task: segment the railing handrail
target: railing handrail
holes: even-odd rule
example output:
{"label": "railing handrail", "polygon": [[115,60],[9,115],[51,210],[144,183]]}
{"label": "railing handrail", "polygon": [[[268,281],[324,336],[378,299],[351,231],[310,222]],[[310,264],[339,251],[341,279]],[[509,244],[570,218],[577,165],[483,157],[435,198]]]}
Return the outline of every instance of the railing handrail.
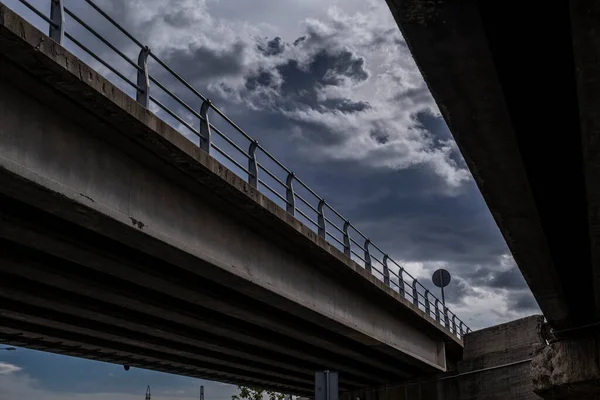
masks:
{"label": "railing handrail", "polygon": [[[298,214],[311,224],[323,239],[331,238],[340,246],[348,257],[361,260],[365,268],[372,273],[376,272],[388,286],[409,300],[437,323],[443,326],[460,338],[471,330],[434,295],[430,291],[379,247],[305,183],[201,93],[131,34],[91,0],[84,1],[136,45],[140,50],[137,63],[130,58],[91,27],[63,4],[63,0],[50,0],[50,18],[25,0],[18,0],[39,17],[49,24],[49,37],[62,44],[65,37],[104,66],[136,91],[136,100],[146,107],[153,103],[180,123],[199,138],[199,146],[213,156],[213,149],[244,173],[250,184],[259,190],[263,187],[284,203],[287,211],[294,216]],[[67,15],[118,55],[137,72],[137,80],[136,84],[66,31],[65,15]],[[150,75],[147,63],[149,57],[200,100],[202,107],[195,107],[189,104],[154,76]],[[150,83],[155,85],[199,121],[199,126],[195,128],[181,116],[150,94]],[[209,121],[209,111],[214,112],[245,139],[249,141],[247,151]],[[214,132],[246,159],[246,167],[212,141],[210,135]],[[280,177],[274,172],[268,170],[266,165],[258,160],[257,150],[281,169],[286,177]],[[285,189],[285,193],[281,194],[259,176],[263,170],[271,179]],[[312,205],[304,196],[299,194],[293,184],[294,181],[301,188],[316,199],[316,205]],[[330,210],[343,224],[342,228],[335,224],[333,216],[325,216],[325,210]],[[304,211],[297,206],[296,198],[307,207]],[[315,213],[317,222],[306,213]],[[398,269],[398,273],[388,264],[393,263]],[[342,239],[335,236],[335,232],[342,235]],[[383,267],[383,271],[379,271],[377,263]],[[376,256],[375,252],[380,253],[381,259]]]}

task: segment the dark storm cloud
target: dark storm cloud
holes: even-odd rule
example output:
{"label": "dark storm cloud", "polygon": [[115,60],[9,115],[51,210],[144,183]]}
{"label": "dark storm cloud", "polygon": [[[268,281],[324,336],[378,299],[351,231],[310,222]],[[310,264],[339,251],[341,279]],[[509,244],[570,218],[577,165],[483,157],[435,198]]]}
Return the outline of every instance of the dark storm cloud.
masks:
{"label": "dark storm cloud", "polygon": [[[276,88],[278,92],[274,107],[280,110],[314,109],[323,112],[337,111],[343,113],[355,113],[365,111],[371,107],[367,101],[356,101],[346,98],[319,98],[318,90],[326,86],[337,86],[343,84],[345,77],[354,82],[360,82],[368,79],[369,74],[365,66],[365,60],[346,50],[333,53],[324,50],[317,53],[301,65],[298,60],[291,58],[285,60],[275,67],[273,71],[260,70],[246,77],[245,90],[254,91],[262,87]],[[268,52],[268,56],[283,53],[286,45],[279,38],[275,38],[259,49],[263,53]],[[322,129],[318,124],[294,123],[307,126],[312,130]],[[281,81],[278,88],[273,86],[276,81],[274,74],[277,74]]]}
{"label": "dark storm cloud", "polygon": [[389,140],[389,133],[375,128],[372,128],[370,132],[370,137],[374,139],[377,143],[382,144],[386,144]]}
{"label": "dark storm cloud", "polygon": [[245,88],[250,91],[256,90],[260,87],[268,87],[272,86],[274,82],[274,78],[273,74],[267,71],[261,70],[257,74],[247,77],[245,84]]}
{"label": "dark storm cloud", "polygon": [[271,56],[281,54],[285,49],[285,44],[280,37],[275,37],[274,39],[270,40],[265,43],[258,43],[257,48],[264,56]]}
{"label": "dark storm cloud", "polygon": [[164,53],[161,56],[169,61],[169,66],[176,71],[186,71],[185,75],[196,78],[193,80],[206,82],[212,79],[229,76],[236,76],[244,72],[244,59],[247,48],[247,44],[238,40],[228,48],[222,49],[215,49],[207,47],[193,47],[185,50],[175,49]]}
{"label": "dark storm cloud", "polygon": [[513,293],[509,296],[509,304],[512,310],[520,312],[535,312],[539,311],[539,307],[535,299],[532,294],[529,290],[524,290],[524,291]]}
{"label": "dark storm cloud", "polygon": [[528,287],[523,277],[518,268],[514,267],[504,271],[496,271],[488,269],[482,271],[485,271],[485,276],[483,280],[475,278],[473,281],[477,281],[488,287],[494,288],[511,289],[524,289]]}
{"label": "dark storm cloud", "polygon": [[358,82],[368,80],[369,74],[365,66],[365,61],[363,57],[359,57],[347,50],[343,50],[336,53],[331,53],[324,50],[314,55],[305,65],[300,66],[298,60],[294,59],[290,59],[286,62],[276,67],[276,69],[283,78],[282,90],[287,94],[297,94],[302,91],[313,88],[319,85],[323,86],[328,85],[337,85],[341,84],[344,78],[349,78],[353,81]]}

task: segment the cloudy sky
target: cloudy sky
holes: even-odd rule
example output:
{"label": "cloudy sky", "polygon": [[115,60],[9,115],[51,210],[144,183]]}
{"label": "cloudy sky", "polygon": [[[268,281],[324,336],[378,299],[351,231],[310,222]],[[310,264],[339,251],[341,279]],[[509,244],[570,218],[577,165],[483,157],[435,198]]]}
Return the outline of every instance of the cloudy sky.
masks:
{"label": "cloudy sky", "polygon": [[[444,267],[454,275],[447,296],[451,309],[475,329],[539,312],[536,305],[472,179],[388,9],[384,0],[95,0],[104,9],[163,60],[197,88],[323,197],[415,276],[427,282],[433,270]],[[77,399],[140,398],[149,382],[153,387],[153,398],[185,398],[195,394],[200,381],[145,371],[124,372],[119,366],[62,357],[19,349],[15,352],[0,352],[0,399]],[[81,0],[66,0],[67,5],[134,60],[140,49],[104,21]],[[76,24],[71,18],[67,18],[67,30],[133,80],[134,70]],[[201,100],[174,82],[156,63],[150,62],[151,73],[197,109]],[[134,96],[133,89],[69,42],[67,47]],[[230,386],[207,382],[207,399],[228,399],[234,389]],[[192,127],[199,122],[158,90],[153,95],[173,109]],[[48,28],[15,0],[1,0],[44,31]],[[154,105],[152,109],[193,140],[197,137]],[[211,121],[234,138],[236,133],[216,117]],[[29,0],[46,13],[49,0]]]}

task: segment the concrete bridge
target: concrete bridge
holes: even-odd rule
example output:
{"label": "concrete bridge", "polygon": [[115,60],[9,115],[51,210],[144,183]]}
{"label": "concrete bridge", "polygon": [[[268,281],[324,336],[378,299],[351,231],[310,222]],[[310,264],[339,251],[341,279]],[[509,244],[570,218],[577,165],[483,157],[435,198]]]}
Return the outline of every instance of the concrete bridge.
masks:
{"label": "concrete bridge", "polygon": [[512,397],[506,386],[502,397],[471,397],[476,398],[538,398],[533,392],[546,399],[600,398],[600,340],[600,221],[600,35],[597,27],[600,19],[600,1],[522,2],[516,7],[500,1],[458,1],[386,0],[437,103],[483,195],[547,321],[530,369],[533,385],[523,397]]}
{"label": "concrete bridge", "polygon": [[436,305],[437,319],[426,296],[425,311],[402,291],[391,289],[389,279],[379,279],[306,226],[206,153],[54,41],[0,3],[0,342],[13,345],[191,376],[275,389],[287,393],[312,396],[315,371],[329,369],[340,373],[340,390],[349,391],[443,372],[453,368],[462,355],[462,333]]}

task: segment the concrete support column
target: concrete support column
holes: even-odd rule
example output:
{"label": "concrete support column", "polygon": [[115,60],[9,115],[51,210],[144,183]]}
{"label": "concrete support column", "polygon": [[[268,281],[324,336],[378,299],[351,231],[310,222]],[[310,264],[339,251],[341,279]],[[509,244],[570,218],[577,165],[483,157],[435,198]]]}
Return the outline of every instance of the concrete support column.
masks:
{"label": "concrete support column", "polygon": [[574,399],[600,399],[600,333],[576,338],[562,339],[549,344],[538,351],[532,361],[532,374],[534,390],[542,398],[551,400]]}

